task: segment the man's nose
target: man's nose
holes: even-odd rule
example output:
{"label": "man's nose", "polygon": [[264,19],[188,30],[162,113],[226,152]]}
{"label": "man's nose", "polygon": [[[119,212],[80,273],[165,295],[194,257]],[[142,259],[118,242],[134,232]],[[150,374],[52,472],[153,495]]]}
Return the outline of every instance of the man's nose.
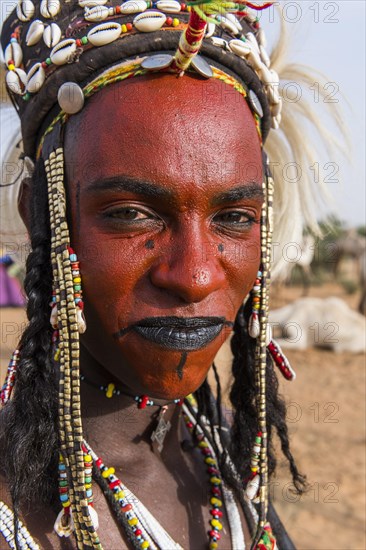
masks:
{"label": "man's nose", "polygon": [[150,272],[150,279],[154,286],[167,291],[173,295],[177,296],[186,303],[194,303],[202,301],[208,296],[223,287],[225,283],[225,272],[220,260],[220,254],[217,248],[213,243],[209,244],[200,236],[191,232],[191,236],[187,235],[173,241],[168,254],[162,254]]}

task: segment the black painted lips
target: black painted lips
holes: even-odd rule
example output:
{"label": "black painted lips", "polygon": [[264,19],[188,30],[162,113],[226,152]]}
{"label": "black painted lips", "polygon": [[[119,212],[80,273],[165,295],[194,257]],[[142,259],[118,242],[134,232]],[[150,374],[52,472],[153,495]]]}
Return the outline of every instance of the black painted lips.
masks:
{"label": "black painted lips", "polygon": [[146,339],[159,345],[167,349],[178,351],[193,351],[198,350],[204,347],[218,336],[225,324],[225,318],[217,317],[204,318],[200,317],[192,318],[163,317],[161,318],[149,318],[141,321],[132,327],[132,329]]}

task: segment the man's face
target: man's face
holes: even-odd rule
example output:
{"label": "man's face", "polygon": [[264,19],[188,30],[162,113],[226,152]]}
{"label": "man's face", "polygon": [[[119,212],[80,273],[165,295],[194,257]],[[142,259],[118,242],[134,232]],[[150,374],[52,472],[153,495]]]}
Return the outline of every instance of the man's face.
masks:
{"label": "man's face", "polygon": [[67,125],[65,147],[68,194],[73,246],[79,257],[87,328],[80,341],[91,357],[119,381],[131,393],[169,399],[184,396],[198,388],[204,380],[218,350],[230,333],[237,311],[253,285],[259,265],[262,165],[260,144],[252,115],[244,99],[230,87],[214,80],[205,81],[185,76],[158,75],[137,78],[109,86],[94,96],[80,114],[71,118]]}

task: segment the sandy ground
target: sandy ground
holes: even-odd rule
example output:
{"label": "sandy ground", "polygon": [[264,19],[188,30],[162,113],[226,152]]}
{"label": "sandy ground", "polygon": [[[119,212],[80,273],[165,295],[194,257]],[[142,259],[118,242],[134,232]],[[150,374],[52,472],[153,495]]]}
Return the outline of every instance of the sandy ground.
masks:
{"label": "sandy ground", "polygon": [[[282,519],[299,550],[366,550],[365,528],[365,356],[346,353],[337,354],[319,349],[310,349],[304,352],[294,351],[286,353],[297,373],[295,383],[281,382],[281,390],[287,401],[288,421],[293,451],[300,469],[307,475],[310,486],[309,492],[300,498],[292,495],[290,488],[290,476],[283,463],[271,485],[271,492]],[[25,318],[21,310],[0,309],[1,337],[1,371],[5,372],[8,358],[13,349]],[[334,295],[345,299],[352,307],[356,307],[359,295],[348,296],[337,284],[328,284],[321,287],[312,287],[309,295],[323,297]],[[277,289],[273,294],[272,306],[279,307],[301,296],[301,289],[294,287]],[[221,369],[224,379],[224,387],[228,387],[230,376],[229,364],[224,351]]]}

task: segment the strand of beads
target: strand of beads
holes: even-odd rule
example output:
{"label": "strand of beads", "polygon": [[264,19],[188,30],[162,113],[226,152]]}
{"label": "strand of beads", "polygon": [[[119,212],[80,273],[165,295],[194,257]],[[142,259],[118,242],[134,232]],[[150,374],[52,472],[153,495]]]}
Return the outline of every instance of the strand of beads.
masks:
{"label": "strand of beads", "polygon": [[252,312],[249,319],[248,328],[249,335],[253,338],[257,338],[260,333],[260,326],[259,321],[258,314],[260,307],[260,302],[261,282],[262,272],[258,271],[256,279],[251,293],[252,295]]}
{"label": "strand of beads", "polygon": [[17,348],[13,353],[10,360],[7,370],[6,378],[2,387],[0,394],[2,405],[5,405],[9,401],[15,383],[16,373],[17,368],[19,360],[19,351]]}
{"label": "strand of beads", "polygon": [[79,262],[76,254],[72,248],[68,246],[68,252],[69,250],[73,282],[74,294],[74,300],[77,307],[77,320],[78,330],[80,334],[84,333],[86,329],[86,325],[85,318],[83,312],[84,308],[84,304],[82,298],[81,278],[79,266]]}
{"label": "strand of beads", "polygon": [[246,487],[245,493],[248,498],[254,502],[258,502],[258,493],[260,482],[260,467],[259,465],[260,461],[260,457],[262,438],[262,432],[258,432],[255,441],[251,457],[251,472],[252,472]]}
{"label": "strand of beads", "polygon": [[[204,461],[207,466],[207,472],[209,476],[211,494],[210,503],[212,507],[209,512],[212,517],[210,524],[211,528],[208,533],[209,537],[209,550],[215,550],[218,546],[218,542],[221,537],[220,532],[222,529],[222,525],[220,521],[223,515],[221,508],[223,507],[221,487],[222,481],[221,476],[215,456],[205,438],[203,431],[198,426],[198,447],[204,457]],[[183,412],[183,418],[190,433],[192,434],[195,427],[195,425],[190,418],[186,409],[184,407]]]}
{"label": "strand of beads", "polygon": [[[14,537],[14,514],[6,504],[0,501],[0,532],[11,549],[16,549]],[[18,546],[23,550],[40,550],[39,545],[34,540],[27,529],[19,519],[18,528]]]}
{"label": "strand of beads", "polygon": [[[137,396],[133,399],[138,403],[138,407],[139,409],[143,409],[147,407],[148,406],[158,406],[155,402],[146,395],[141,395],[143,396]],[[173,400],[174,405],[175,404],[182,404],[183,400],[179,398]]]}
{"label": "strand of beads", "polygon": [[127,499],[122,482],[115,474],[115,469],[104,464],[102,458],[98,457],[86,442],[84,442],[83,449],[89,453],[95,465],[99,470],[103,478],[107,481],[109,489],[112,491],[115,499],[118,503],[126,521],[125,522],[126,528],[130,535],[140,548],[145,549],[149,548],[151,541],[135,513],[133,506]]}
{"label": "strand of beads", "polygon": [[[59,496],[62,508],[55,521],[54,528],[57,534],[61,537],[69,537],[74,530],[74,525],[71,512],[71,504],[69,490],[68,478],[66,466],[64,459],[61,452],[59,456],[58,474]],[[92,466],[93,460],[87,449],[83,445],[84,467],[84,482],[86,495],[88,503],[89,511],[95,529],[98,529],[99,525],[98,516],[93,506],[92,475]]]}

